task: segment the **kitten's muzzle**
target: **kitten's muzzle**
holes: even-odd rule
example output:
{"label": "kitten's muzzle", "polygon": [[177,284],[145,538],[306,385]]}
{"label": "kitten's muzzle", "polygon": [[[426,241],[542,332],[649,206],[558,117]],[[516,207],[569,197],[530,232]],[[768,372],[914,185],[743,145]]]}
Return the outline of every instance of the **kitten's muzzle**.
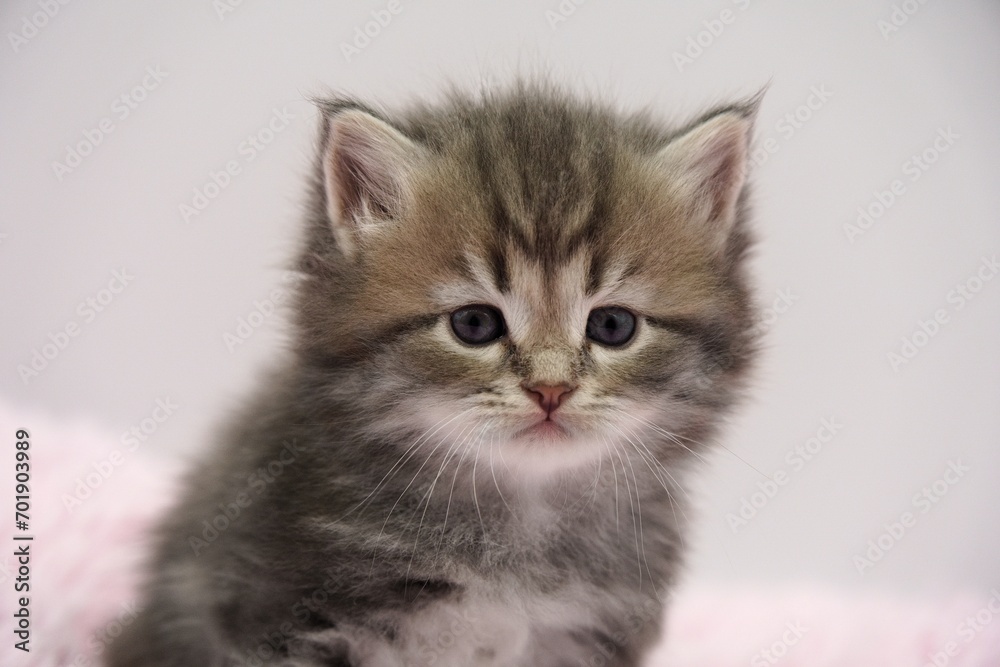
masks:
{"label": "kitten's muzzle", "polygon": [[576,388],[567,384],[559,384],[553,385],[536,383],[534,384],[523,384],[521,385],[525,392],[538,403],[541,408],[547,413],[547,419],[551,419],[552,413],[565,401],[568,395]]}

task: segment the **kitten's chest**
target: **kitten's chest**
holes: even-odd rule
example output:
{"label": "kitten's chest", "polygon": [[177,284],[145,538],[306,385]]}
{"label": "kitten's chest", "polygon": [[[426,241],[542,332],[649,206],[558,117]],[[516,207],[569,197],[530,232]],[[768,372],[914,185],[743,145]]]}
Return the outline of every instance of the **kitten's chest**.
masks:
{"label": "kitten's chest", "polygon": [[393,591],[401,591],[406,608],[388,613],[393,636],[363,636],[354,645],[362,666],[395,667],[545,667],[568,664],[589,664],[599,640],[594,631],[607,627],[610,621],[642,607],[648,596],[650,570],[663,572],[665,564],[656,554],[665,552],[653,533],[644,536],[651,549],[640,574],[638,534],[615,530],[613,521],[578,520],[559,512],[531,512],[532,521],[515,520],[509,515],[490,516],[488,509],[481,524],[477,515],[466,521],[460,514],[449,533],[420,540],[406,532],[386,537],[397,549],[384,552],[393,570],[407,572],[404,582],[390,581]]}
{"label": "kitten's chest", "polygon": [[[597,582],[581,561],[606,561],[607,554],[566,553],[569,544],[560,541],[552,544],[504,548],[497,545],[471,567],[450,568],[445,578],[452,584],[449,593],[396,617],[396,640],[379,647],[367,665],[398,665],[405,667],[540,667],[568,664],[587,664],[595,648],[585,637],[581,643],[581,632],[604,625],[602,617],[608,610],[636,606],[629,586],[608,588],[608,581]],[[553,552],[562,552],[562,558],[556,558]],[[601,567],[607,574],[614,568]]]}
{"label": "kitten's chest", "polygon": [[[571,628],[585,626],[592,620],[585,595],[565,591],[544,596],[527,594],[524,590],[498,595],[496,590],[487,591],[470,586],[460,598],[438,601],[397,620],[395,639],[390,642],[374,642],[365,652],[363,665],[412,667],[518,667],[529,664],[541,667],[547,663],[541,655],[552,651],[551,645],[570,633]],[[568,656],[565,647],[562,652],[563,658]]]}

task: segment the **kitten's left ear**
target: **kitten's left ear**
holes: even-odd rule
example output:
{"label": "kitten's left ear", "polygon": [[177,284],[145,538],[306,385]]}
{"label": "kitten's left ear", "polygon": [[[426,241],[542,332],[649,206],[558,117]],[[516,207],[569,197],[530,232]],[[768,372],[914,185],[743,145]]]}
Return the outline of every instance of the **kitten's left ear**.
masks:
{"label": "kitten's left ear", "polygon": [[737,201],[745,183],[748,167],[749,143],[760,95],[746,104],[722,109],[710,115],[663,147],[655,156],[657,166],[667,172],[668,182],[675,195],[682,203],[688,219],[704,236],[713,252],[723,252],[735,224]]}
{"label": "kitten's left ear", "polygon": [[327,119],[322,164],[327,214],[339,247],[346,256],[352,256],[365,236],[383,224],[401,215],[408,199],[413,172],[423,160],[425,149],[384,121],[361,109],[349,108],[333,112]]}

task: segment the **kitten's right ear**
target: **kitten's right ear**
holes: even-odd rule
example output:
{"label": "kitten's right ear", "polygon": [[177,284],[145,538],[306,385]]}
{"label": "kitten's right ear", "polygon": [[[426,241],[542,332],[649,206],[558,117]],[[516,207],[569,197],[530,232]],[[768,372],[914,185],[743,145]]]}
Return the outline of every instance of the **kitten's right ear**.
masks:
{"label": "kitten's right ear", "polygon": [[326,118],[322,164],[327,214],[339,247],[346,256],[352,256],[367,235],[375,231],[379,226],[399,217],[407,203],[413,172],[423,159],[424,149],[387,123],[360,109],[350,108],[334,112]]}

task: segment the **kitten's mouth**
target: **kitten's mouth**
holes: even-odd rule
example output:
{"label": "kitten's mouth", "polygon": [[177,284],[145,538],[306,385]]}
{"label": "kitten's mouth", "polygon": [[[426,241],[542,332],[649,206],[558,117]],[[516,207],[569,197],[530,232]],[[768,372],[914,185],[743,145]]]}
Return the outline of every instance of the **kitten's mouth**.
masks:
{"label": "kitten's mouth", "polygon": [[565,439],[570,435],[568,430],[558,421],[551,419],[542,419],[529,426],[522,429],[515,434],[515,438],[525,437],[547,439]]}

